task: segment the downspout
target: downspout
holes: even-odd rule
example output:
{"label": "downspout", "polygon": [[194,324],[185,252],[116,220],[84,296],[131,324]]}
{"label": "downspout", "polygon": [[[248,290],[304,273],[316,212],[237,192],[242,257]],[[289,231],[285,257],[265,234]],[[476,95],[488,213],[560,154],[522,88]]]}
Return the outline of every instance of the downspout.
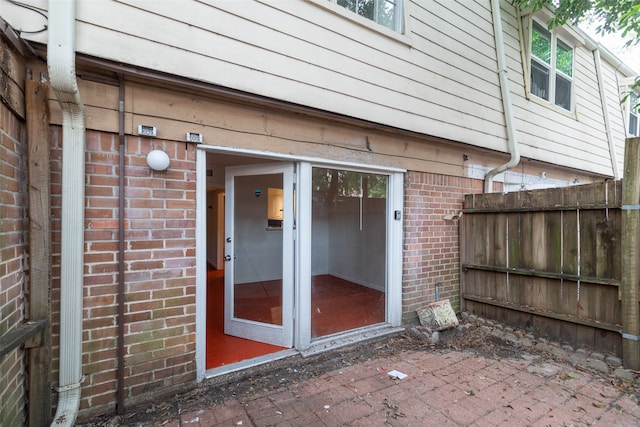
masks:
{"label": "downspout", "polygon": [[77,84],[75,69],[75,0],[49,0],[49,37],[47,49],[48,67],[51,85],[54,90],[62,111],[62,135],[63,139],[62,160],[61,262],[60,285],[60,324],[58,401],[57,410],[51,426],[73,426],[77,416],[80,401],[82,376],[82,335],[84,236],[85,132],[83,106]]}
{"label": "downspout", "polygon": [[605,129],[609,147],[611,161],[614,180],[620,180],[615,150],[615,146],[611,129],[610,121],[607,104],[606,94],[604,85],[604,81],[602,73],[602,69],[600,53],[600,45],[598,44],[593,50],[593,52],[600,95],[602,107]]}
{"label": "downspout", "polygon": [[520,158],[519,149],[515,130],[512,105],[511,100],[511,93],[509,88],[508,73],[505,56],[501,12],[499,0],[491,0],[493,26],[500,84],[508,143],[508,150],[511,155],[510,161],[490,171],[485,175],[484,188],[484,193],[491,193],[493,190],[493,179],[498,174],[514,167],[519,164]]}

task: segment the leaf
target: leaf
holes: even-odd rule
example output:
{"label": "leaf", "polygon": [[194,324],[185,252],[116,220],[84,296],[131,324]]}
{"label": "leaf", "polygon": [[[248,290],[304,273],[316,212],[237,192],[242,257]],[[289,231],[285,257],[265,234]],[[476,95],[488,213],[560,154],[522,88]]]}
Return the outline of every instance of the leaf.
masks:
{"label": "leaf", "polygon": [[605,405],[601,403],[597,403],[593,402],[592,405],[597,408],[600,408],[601,409],[605,407]]}
{"label": "leaf", "polygon": [[568,380],[579,379],[579,377],[574,376],[568,373],[564,373],[560,375],[559,378],[564,381]]}

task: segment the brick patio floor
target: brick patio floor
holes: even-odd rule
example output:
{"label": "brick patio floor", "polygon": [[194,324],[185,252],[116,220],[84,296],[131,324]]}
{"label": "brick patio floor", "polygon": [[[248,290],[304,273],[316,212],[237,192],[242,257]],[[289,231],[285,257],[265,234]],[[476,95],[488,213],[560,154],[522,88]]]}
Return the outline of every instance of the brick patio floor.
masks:
{"label": "brick patio floor", "polygon": [[[525,355],[524,359],[490,359],[464,351],[439,352],[407,351],[396,356],[376,359],[335,371],[273,391],[226,401],[222,404],[177,415],[164,426],[453,426],[640,426],[640,409],[636,397],[615,386],[608,376],[585,370],[578,370],[568,363],[555,362],[536,355]],[[388,374],[393,369],[408,375],[404,380],[394,379]]]}

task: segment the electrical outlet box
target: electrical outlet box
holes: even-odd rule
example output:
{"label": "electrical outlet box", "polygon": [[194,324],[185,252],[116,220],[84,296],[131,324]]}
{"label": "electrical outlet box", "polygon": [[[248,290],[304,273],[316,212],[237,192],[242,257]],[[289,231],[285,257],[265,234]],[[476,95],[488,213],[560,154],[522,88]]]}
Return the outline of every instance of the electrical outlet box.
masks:
{"label": "electrical outlet box", "polygon": [[202,143],[203,141],[203,136],[201,133],[191,132],[187,132],[186,135],[186,140],[187,142],[196,143]]}
{"label": "electrical outlet box", "polygon": [[153,126],[143,125],[138,125],[138,135],[144,136],[155,137],[156,137],[157,133],[157,128]]}

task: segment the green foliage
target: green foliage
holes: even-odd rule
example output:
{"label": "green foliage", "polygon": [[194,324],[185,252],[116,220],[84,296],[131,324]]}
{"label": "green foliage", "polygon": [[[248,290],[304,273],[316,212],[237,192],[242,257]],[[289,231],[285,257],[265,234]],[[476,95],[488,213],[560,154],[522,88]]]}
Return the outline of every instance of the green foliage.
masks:
{"label": "green foliage", "polygon": [[531,7],[535,11],[548,5],[554,12],[554,16],[549,23],[549,28],[567,23],[575,25],[585,20],[601,22],[596,31],[601,34],[617,32],[627,39],[628,46],[640,43],[640,0],[511,0],[514,5],[522,9]]}
{"label": "green foliage", "polygon": [[538,24],[534,22],[532,36],[532,53],[539,59],[543,61],[548,64],[552,63],[551,62],[551,38],[550,33]]}
{"label": "green foliage", "polygon": [[556,56],[556,68],[562,72],[566,75],[570,77],[572,76],[573,62],[573,49],[561,41],[559,40],[557,41]]}
{"label": "green foliage", "polygon": [[351,171],[323,168],[313,168],[312,176],[313,188],[315,192],[319,192],[325,195],[325,202],[335,202],[340,197],[356,197],[379,198],[386,198],[387,190],[387,179],[386,175],[369,174]]}

